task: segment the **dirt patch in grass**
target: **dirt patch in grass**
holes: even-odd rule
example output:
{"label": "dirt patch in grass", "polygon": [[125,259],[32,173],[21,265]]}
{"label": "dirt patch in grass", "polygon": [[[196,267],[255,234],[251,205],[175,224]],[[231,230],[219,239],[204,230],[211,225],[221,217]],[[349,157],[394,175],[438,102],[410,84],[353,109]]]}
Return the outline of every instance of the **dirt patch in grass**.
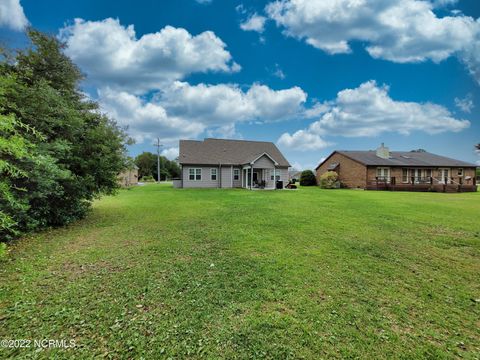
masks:
{"label": "dirt patch in grass", "polygon": [[62,278],[68,280],[73,280],[94,274],[109,274],[118,272],[125,271],[133,267],[133,265],[122,265],[114,264],[108,261],[104,260],[99,261],[94,263],[80,263],[68,261],[58,266],[51,269],[51,274]]}

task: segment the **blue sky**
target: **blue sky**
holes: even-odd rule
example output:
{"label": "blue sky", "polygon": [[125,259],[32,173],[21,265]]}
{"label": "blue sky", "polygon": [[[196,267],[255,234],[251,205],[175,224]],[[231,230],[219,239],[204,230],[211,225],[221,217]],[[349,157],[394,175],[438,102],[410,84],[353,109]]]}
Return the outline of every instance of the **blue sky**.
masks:
{"label": "blue sky", "polygon": [[219,1],[174,0],[154,1],[64,1],[4,0],[0,7],[0,34],[3,42],[12,47],[26,46],[23,29],[26,24],[57,36],[69,45],[66,51],[88,77],[82,88],[91,97],[99,101],[103,110],[125,127],[138,142],[129,149],[132,156],[146,150],[153,151],[153,138],[160,137],[167,156],[175,157],[179,138],[229,137],[275,142],[295,167],[310,168],[335,149],[375,149],[382,141],[393,150],[409,150],[418,148],[472,162],[480,160],[472,146],[480,141],[480,8],[477,0],[411,0],[373,1],[347,0]]}

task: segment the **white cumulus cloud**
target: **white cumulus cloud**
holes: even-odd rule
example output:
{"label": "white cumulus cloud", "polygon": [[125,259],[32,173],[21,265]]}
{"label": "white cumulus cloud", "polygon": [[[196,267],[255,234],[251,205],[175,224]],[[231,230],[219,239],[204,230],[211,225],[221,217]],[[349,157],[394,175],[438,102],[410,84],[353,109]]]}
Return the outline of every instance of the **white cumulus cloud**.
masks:
{"label": "white cumulus cloud", "polygon": [[471,94],[468,94],[466,97],[462,98],[457,98],[457,96],[454,100],[456,106],[462,111],[469,114],[474,107],[473,99]]}
{"label": "white cumulus cloud", "polygon": [[458,0],[432,0],[432,5],[433,3],[434,7],[438,7],[439,8],[452,6],[458,3]]}
{"label": "white cumulus cloud", "polygon": [[422,131],[428,134],[435,134],[449,131],[457,132],[470,127],[470,121],[454,118],[450,111],[443,106],[431,103],[422,103],[398,101],[391,98],[388,93],[389,89],[387,86],[378,86],[375,81],[368,81],[353,89],[346,89],[339,92],[335,100],[317,106],[321,111],[312,111],[312,116],[316,113],[321,117],[304,129],[300,130],[292,134],[286,133],[282,134],[278,141],[279,145],[307,150],[314,148],[318,150],[329,145],[324,139],[325,135],[333,135],[351,137],[374,136],[386,132],[394,132],[405,135],[409,134],[414,131]]}
{"label": "white cumulus cloud", "polygon": [[245,31],[254,31],[260,33],[264,32],[265,23],[267,19],[266,17],[258,15],[257,13],[254,13],[245,20],[245,21],[240,24],[240,28]]}
{"label": "white cumulus cloud", "polygon": [[175,160],[179,155],[179,148],[177,147],[170,147],[166,149],[164,149],[161,153],[161,155],[166,157],[167,159],[171,160]]}
{"label": "white cumulus cloud", "polygon": [[400,63],[430,61],[439,62],[453,55],[457,55],[465,62],[476,79],[480,82],[480,55],[478,49],[480,41],[480,23],[471,17],[462,15],[439,17],[433,11],[435,7],[456,3],[446,0],[438,0],[433,2],[416,0],[370,0],[279,0],[268,4],[265,9],[269,17],[275,21],[278,26],[283,28],[286,35],[305,40],[309,44],[331,54],[348,53],[352,51],[350,45],[351,41],[360,41],[366,43],[366,51],[373,57]]}
{"label": "white cumulus cloud", "polygon": [[247,91],[243,91],[237,84],[226,84],[210,85],[206,84],[190,85],[189,83],[176,81],[170,87],[158,95],[159,100],[171,114],[183,116],[195,120],[200,120],[205,123],[222,126],[227,122],[237,122],[257,120],[264,121],[277,121],[287,119],[298,115],[303,109],[302,105],[306,101],[307,95],[300,87],[278,90],[274,90],[265,85],[253,84]]}
{"label": "white cumulus cloud", "polygon": [[280,90],[274,90],[264,85],[254,84],[245,91],[235,84],[229,84],[209,85],[205,84],[191,85],[185,82],[176,81],[168,87],[164,88],[149,99],[123,91],[107,88],[99,89],[99,101],[103,110],[123,126],[128,126],[128,131],[139,143],[159,136],[162,142],[172,147],[179,138],[196,138],[203,133],[212,136],[231,137],[238,136],[235,130],[235,125],[242,122],[257,121],[264,122],[285,120],[302,114],[307,95],[301,89],[296,87]]}
{"label": "white cumulus cloud", "polygon": [[169,145],[175,144],[178,139],[182,137],[195,137],[201,133],[205,129],[204,125],[198,122],[188,120],[168,115],[166,111],[160,104],[142,99],[141,97],[122,91],[118,91],[108,88],[104,88],[98,91],[101,109],[117,121],[120,126],[128,127],[128,133],[139,143],[161,136],[162,141]]}
{"label": "white cumulus cloud", "polygon": [[277,142],[279,145],[287,148],[301,150],[299,151],[317,150],[325,148],[332,144],[326,141],[319,135],[314,133],[307,130],[299,130],[291,135],[289,133],[285,133],[281,135]]}
{"label": "white cumulus cloud", "polygon": [[21,5],[19,0],[2,0],[0,3],[0,27],[7,27],[19,31],[23,30],[29,23],[24,13],[23,7]]}
{"label": "white cumulus cloud", "polygon": [[167,26],[158,32],[146,34],[137,39],[133,25],[125,26],[121,25],[118,19],[107,18],[101,21],[87,21],[80,19],[76,19],[73,24],[64,28],[60,32],[60,37],[67,45],[66,53],[87,75],[89,80],[100,86],[107,86],[138,93],[160,88],[166,83],[180,79],[192,73],[212,71],[229,72],[240,71],[240,66],[233,61],[231,55],[226,49],[226,44],[211,31],[206,31],[197,35],[192,35],[186,29]]}

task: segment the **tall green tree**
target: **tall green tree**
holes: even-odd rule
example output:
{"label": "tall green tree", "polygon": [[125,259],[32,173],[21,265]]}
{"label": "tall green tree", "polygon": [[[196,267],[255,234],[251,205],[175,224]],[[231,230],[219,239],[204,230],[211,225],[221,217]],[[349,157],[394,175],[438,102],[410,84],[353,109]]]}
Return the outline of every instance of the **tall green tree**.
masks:
{"label": "tall green tree", "polygon": [[[7,174],[9,189],[22,189],[14,192],[21,203],[26,204],[25,211],[9,212],[17,232],[27,231],[48,226],[64,225],[85,215],[93,199],[103,194],[113,193],[117,187],[116,177],[125,165],[125,144],[128,140],[126,134],[114,122],[99,111],[98,104],[86,98],[79,89],[80,81],[84,78],[79,70],[63,52],[64,45],[55,38],[33,30],[28,31],[32,46],[28,49],[17,53],[13,61],[8,61],[9,57],[4,57],[0,65],[0,78],[4,81],[0,102],[0,115],[14,119],[15,133],[10,129],[2,130],[1,141],[9,141],[16,136],[34,149],[35,156],[13,156],[1,148],[0,159],[8,159],[24,176],[15,177]],[[4,213],[9,211],[4,204],[0,204]]]}
{"label": "tall green tree", "polygon": [[[148,176],[152,176],[156,179],[158,179],[157,170],[157,155],[150,152],[144,152],[138,155],[135,159],[135,163],[139,169],[139,177]],[[161,180],[176,178],[180,176],[180,168],[178,164],[174,161],[168,160],[165,156],[160,156],[160,166]]]}
{"label": "tall green tree", "polygon": [[142,152],[144,153],[138,155],[135,159],[135,164],[137,165],[138,169],[139,178],[141,178],[147,176],[153,176],[155,170],[156,173],[156,168],[157,160],[156,155],[155,155],[150,152]]}

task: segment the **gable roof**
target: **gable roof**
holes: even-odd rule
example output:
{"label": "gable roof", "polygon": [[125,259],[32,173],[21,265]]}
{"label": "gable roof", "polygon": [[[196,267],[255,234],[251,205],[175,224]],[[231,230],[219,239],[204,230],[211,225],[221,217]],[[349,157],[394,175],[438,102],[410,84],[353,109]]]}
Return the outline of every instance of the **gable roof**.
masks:
{"label": "gable roof", "polygon": [[470,163],[442,156],[427,152],[410,152],[394,151],[390,152],[390,156],[387,160],[376,155],[376,151],[371,150],[369,151],[334,151],[327,159],[317,166],[317,168],[327,161],[335,152],[343,155],[366,166],[396,166],[413,167],[411,166],[424,167],[430,166],[437,167],[476,167],[477,165]]}
{"label": "gable roof", "polygon": [[207,138],[203,141],[189,140],[180,140],[179,149],[179,164],[194,164],[217,165],[221,164],[228,165],[240,165],[247,164],[266,154],[280,166],[291,166],[273,142],[237,140]]}
{"label": "gable roof", "polygon": [[265,152],[257,156],[253,159],[248,162],[251,164],[252,164],[256,162],[258,160],[264,156],[269,158],[275,165],[279,165],[277,161],[271,156],[267,153]]}

